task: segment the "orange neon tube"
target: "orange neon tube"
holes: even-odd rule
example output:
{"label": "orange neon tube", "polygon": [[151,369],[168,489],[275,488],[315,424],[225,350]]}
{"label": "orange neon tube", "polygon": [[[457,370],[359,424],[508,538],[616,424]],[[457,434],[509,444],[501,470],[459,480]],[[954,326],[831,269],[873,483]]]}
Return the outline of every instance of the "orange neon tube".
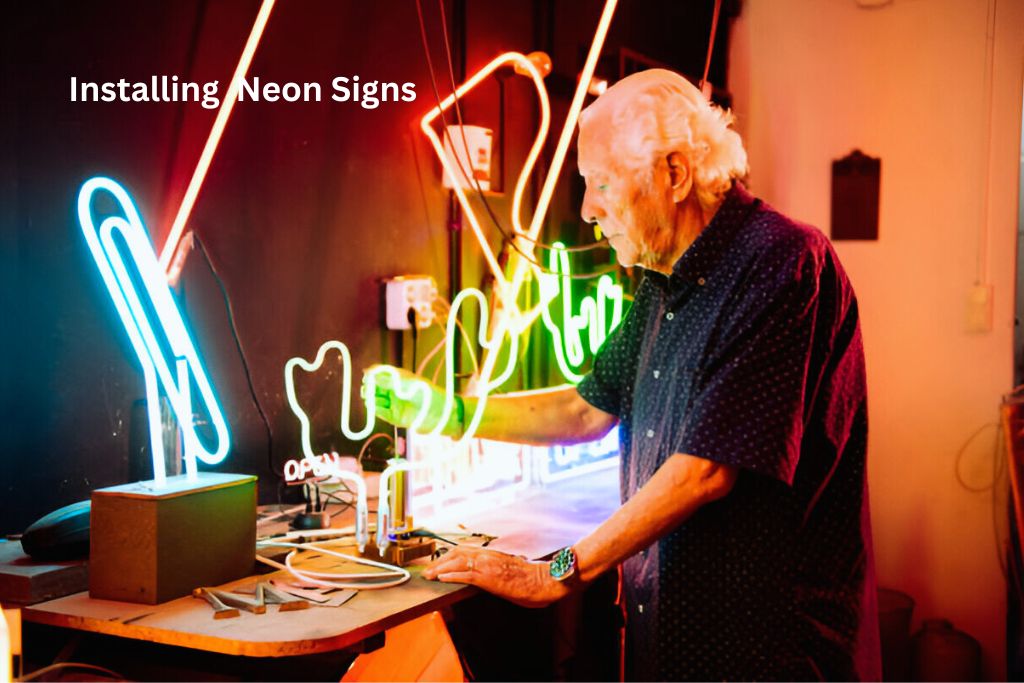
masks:
{"label": "orange neon tube", "polygon": [[[589,52],[582,71],[543,186],[539,196],[527,236],[531,240],[536,240],[543,224],[561,170],[592,79],[597,65],[618,0],[606,0]],[[524,276],[524,266],[531,265],[524,259],[520,257],[515,260],[511,289],[513,297],[517,296]]]}
{"label": "orange neon tube", "polygon": [[[516,63],[528,72],[537,90],[541,117],[537,134],[518,178],[512,198],[512,217],[513,229],[516,234],[523,234],[520,215],[523,195],[530,175],[542,148],[550,125],[550,106],[543,78],[533,63],[521,53],[509,52],[498,56],[478,71],[437,106],[431,109],[421,120],[421,129],[430,141],[448,176],[462,208],[479,242],[485,258],[494,275],[499,289],[503,294],[508,292],[508,284],[484,233],[483,229],[459,179],[460,172],[444,151],[442,142],[433,127],[433,122],[453,105],[456,99],[464,96],[498,68],[507,64]],[[458,141],[452,140],[453,150]]]}
{"label": "orange neon tube", "polygon": [[159,263],[171,283],[176,282],[182,266],[181,260],[174,259],[187,222],[211,162],[238,96],[241,81],[245,77],[270,15],[275,0],[263,0],[262,4],[233,75],[187,189],[174,220],[169,234],[159,258]]}

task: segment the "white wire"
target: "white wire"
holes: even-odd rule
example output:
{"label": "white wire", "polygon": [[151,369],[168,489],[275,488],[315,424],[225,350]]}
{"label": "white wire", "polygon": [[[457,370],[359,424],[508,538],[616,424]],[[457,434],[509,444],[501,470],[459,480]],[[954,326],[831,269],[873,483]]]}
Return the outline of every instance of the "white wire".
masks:
{"label": "white wire", "polygon": [[[443,335],[441,340],[432,348],[419,364],[415,371],[415,374],[422,375],[429,361],[435,357],[443,348],[446,341],[445,337]],[[445,330],[444,325],[438,320],[435,314],[435,322],[441,329],[443,334]]]}
{"label": "white wire", "polygon": [[[265,564],[286,571],[299,580],[307,583],[326,588],[363,590],[386,588],[400,585],[410,579],[410,573],[403,568],[352,555],[336,552],[311,543],[289,543],[272,539],[256,543],[259,548],[271,546],[292,548],[285,560],[285,564],[257,555],[256,559]],[[292,566],[292,560],[299,550],[307,550],[333,556],[362,565],[371,566],[386,570],[384,573],[347,573],[343,572],[331,573],[307,571],[300,570]],[[389,581],[365,581],[394,575],[398,577]],[[324,581],[315,577],[335,577],[341,580],[331,581]]]}

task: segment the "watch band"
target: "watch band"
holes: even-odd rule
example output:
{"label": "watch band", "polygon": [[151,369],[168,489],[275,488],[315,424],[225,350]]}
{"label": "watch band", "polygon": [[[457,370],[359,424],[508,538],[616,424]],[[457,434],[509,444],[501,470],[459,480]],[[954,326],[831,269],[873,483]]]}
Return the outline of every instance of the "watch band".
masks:
{"label": "watch band", "polygon": [[577,567],[577,560],[575,552],[571,546],[567,546],[555,554],[549,565],[549,574],[557,581],[565,581],[576,573]]}

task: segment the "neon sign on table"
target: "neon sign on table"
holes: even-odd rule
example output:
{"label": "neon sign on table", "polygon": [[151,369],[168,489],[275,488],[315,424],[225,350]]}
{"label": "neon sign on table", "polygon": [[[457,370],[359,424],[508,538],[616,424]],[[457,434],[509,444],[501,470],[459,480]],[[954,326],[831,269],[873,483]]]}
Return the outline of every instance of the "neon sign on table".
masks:
{"label": "neon sign on table", "polygon": [[[79,221],[89,248],[142,367],[145,381],[154,477],[157,487],[167,483],[160,425],[159,400],[161,386],[164,390],[184,434],[186,472],[191,479],[196,477],[196,459],[213,466],[224,459],[230,446],[227,424],[197,350],[160,265],[134,202],[121,185],[109,178],[97,177],[87,181],[80,190],[77,203]],[[191,388],[193,381],[216,435],[216,449],[208,449],[198,434],[193,413],[193,400]],[[121,212],[103,217],[98,228],[95,223],[93,201],[97,193],[110,195]],[[120,234],[129,256],[127,262],[114,236],[115,232]],[[140,280],[145,290],[140,294],[134,283]],[[150,310],[156,315],[156,321],[150,320]]]}

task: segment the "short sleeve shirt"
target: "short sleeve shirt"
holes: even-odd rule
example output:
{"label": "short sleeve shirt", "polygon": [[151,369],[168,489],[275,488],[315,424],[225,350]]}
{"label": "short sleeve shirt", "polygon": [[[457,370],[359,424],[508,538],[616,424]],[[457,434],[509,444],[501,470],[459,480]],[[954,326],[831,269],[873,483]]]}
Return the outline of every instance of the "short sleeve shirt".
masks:
{"label": "short sleeve shirt", "polygon": [[806,679],[879,678],[865,463],[867,424],[865,372],[857,306],[853,290],[828,240],[817,229],[794,222],[758,200],[736,183],[711,221],[675,265],[670,277],[650,271],[639,286],[630,312],[597,353],[593,370],[577,387],[583,399],[620,419],[622,499],[630,499],[670,455],[683,453],[738,467],[739,474],[730,494],[703,507],[657,543],[624,563],[624,590],[627,606],[627,665],[631,677],[639,680]]}

